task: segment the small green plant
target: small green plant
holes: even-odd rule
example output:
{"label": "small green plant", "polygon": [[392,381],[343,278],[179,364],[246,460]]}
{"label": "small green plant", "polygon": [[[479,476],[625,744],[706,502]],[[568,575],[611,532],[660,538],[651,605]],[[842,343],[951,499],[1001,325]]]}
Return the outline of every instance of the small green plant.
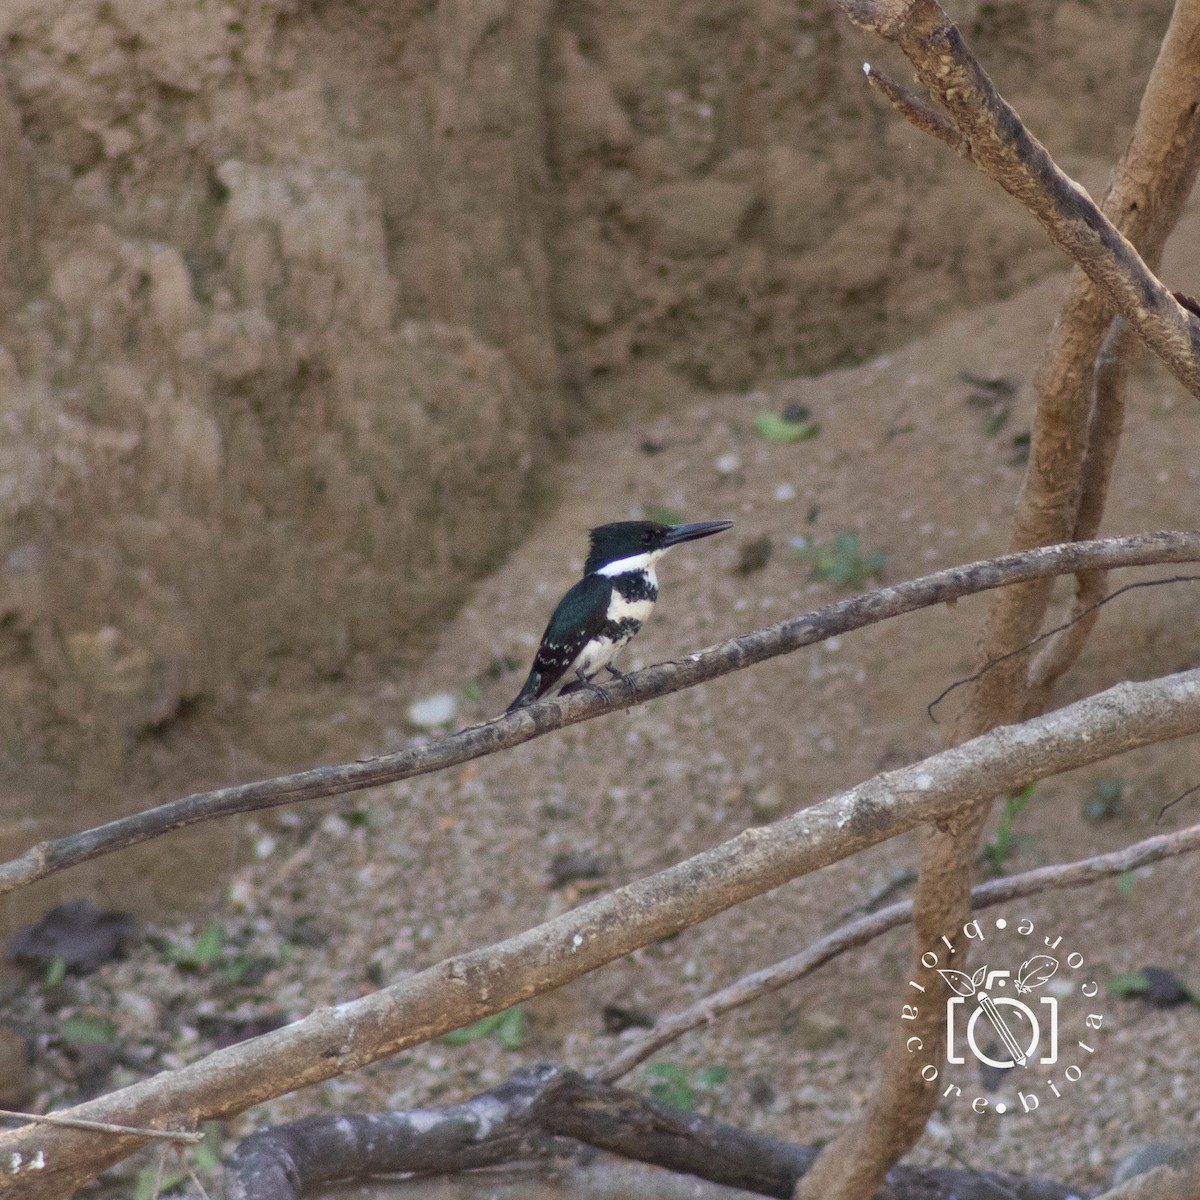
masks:
{"label": "small green plant", "polygon": [[60,1033],[67,1042],[78,1044],[88,1043],[95,1044],[109,1044],[115,1039],[115,1027],[110,1023],[103,1019],[76,1014],[65,1018],[60,1027]]}
{"label": "small green plant", "polygon": [[870,578],[880,582],[886,563],[886,555],[880,552],[864,553],[857,533],[842,531],[836,533],[831,543],[811,544],[804,538],[793,538],[791,544],[801,559],[809,564],[809,581],[827,581],[854,588],[862,587]]}
{"label": "small green plant", "polygon": [[195,940],[188,945],[182,945],[172,950],[170,957],[175,966],[182,970],[201,974],[211,969],[224,955],[224,933],[218,922],[209,922]]}
{"label": "small green plant", "polygon": [[443,1035],[440,1041],[450,1045],[464,1044],[491,1036],[506,1050],[520,1050],[523,1044],[525,1013],[523,1004],[517,1004],[510,1008],[483,1018],[470,1025]]}
{"label": "small green plant", "polygon": [[57,956],[47,967],[42,980],[42,987],[47,990],[56,987],[65,979],[67,969],[65,960]]}
{"label": "small green plant", "polygon": [[1022,838],[1014,831],[1017,819],[1032,797],[1035,785],[1031,783],[1019,794],[1006,797],[1003,802],[995,834],[982,848],[982,853],[994,874],[1002,874],[1008,859],[1016,853]]}
{"label": "small green plant", "polygon": [[1131,895],[1134,889],[1136,878],[1135,872],[1131,871],[1126,871],[1119,875],[1117,879],[1117,886],[1118,890],[1123,896],[1127,896]]}
{"label": "small green plant", "polygon": [[795,420],[788,414],[780,415],[770,412],[762,412],[755,418],[755,431],[762,437],[768,440],[785,443],[794,443],[815,437],[819,433],[820,425],[805,415],[798,414]]}
{"label": "small green plant", "polygon": [[1125,998],[1131,996],[1145,994],[1149,989],[1149,979],[1143,971],[1121,973],[1112,977],[1108,982],[1108,990],[1111,994]]}
{"label": "small green plant", "polygon": [[693,1111],[697,1106],[700,1092],[710,1090],[726,1081],[730,1073],[728,1067],[716,1066],[702,1068],[691,1074],[680,1064],[672,1062],[650,1063],[644,1069],[646,1074],[656,1080],[650,1087],[650,1095],[656,1102],[687,1111]]}
{"label": "small green plant", "polygon": [[644,509],[645,519],[668,525],[674,525],[684,523],[685,517],[671,508],[651,506]]}
{"label": "small green plant", "polygon": [[[186,1151],[191,1168],[181,1165],[166,1169],[165,1160],[158,1165],[144,1167],[137,1174],[132,1194],[132,1200],[154,1200],[186,1183],[192,1173],[215,1176],[222,1166],[222,1145],[224,1134],[223,1122],[204,1122],[202,1129],[204,1141],[189,1147]],[[176,1160],[179,1164],[183,1162],[182,1155]]]}
{"label": "small green plant", "polygon": [[1123,783],[1116,779],[1105,779],[1100,782],[1094,794],[1085,801],[1082,810],[1082,818],[1091,823],[1097,823],[1117,817],[1120,813],[1123,790]]}
{"label": "small green plant", "polygon": [[175,947],[169,953],[170,960],[180,970],[188,973],[209,975],[216,974],[225,983],[235,985],[241,982],[256,960],[245,954],[232,953],[226,945],[224,931],[219,923],[213,921],[208,923],[193,942]]}

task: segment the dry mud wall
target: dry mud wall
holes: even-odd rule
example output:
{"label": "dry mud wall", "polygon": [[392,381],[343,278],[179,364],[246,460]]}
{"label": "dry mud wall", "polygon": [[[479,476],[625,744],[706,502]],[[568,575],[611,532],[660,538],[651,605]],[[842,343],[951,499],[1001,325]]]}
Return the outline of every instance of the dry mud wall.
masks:
{"label": "dry mud wall", "polygon": [[[10,0],[0,7],[0,721],[5,777],[13,781],[53,760],[68,778],[80,746],[129,745],[203,702],[229,710],[255,685],[372,669],[399,657],[518,536],[550,484],[563,437],[586,423],[663,406],[690,388],[728,389],[856,358],[951,307],[997,296],[1058,263],[1029,218],[885,110],[862,83],[861,60],[881,54],[828,4],[776,0],[342,2],[279,0]],[[1110,159],[1120,150],[1170,5],[999,0],[950,6],[1006,92],[1057,154]]]}

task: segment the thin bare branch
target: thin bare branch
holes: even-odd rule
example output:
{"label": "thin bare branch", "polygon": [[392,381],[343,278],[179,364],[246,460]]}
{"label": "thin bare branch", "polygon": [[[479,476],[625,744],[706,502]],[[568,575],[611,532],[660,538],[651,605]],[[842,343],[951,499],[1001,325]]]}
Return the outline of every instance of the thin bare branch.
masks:
{"label": "thin bare branch", "polygon": [[[1105,508],[1109,483],[1123,428],[1129,361],[1135,342],[1123,320],[1114,319],[1095,362],[1092,403],[1087,436],[1087,448],[1081,470],[1081,484],[1073,535],[1075,541],[1097,536]],[[1062,632],[1028,667],[1029,691],[1025,711],[1041,711],[1048,705],[1054,685],[1076,661],[1099,618],[1099,610],[1107,585],[1107,572],[1089,571],[1078,573],[1071,616]]]}
{"label": "thin bare branch", "polygon": [[643,703],[894,616],[1013,583],[1084,569],[1200,561],[1200,532],[1172,531],[1040,549],[944,570],[918,579],[864,593],[730,640],[677,661],[658,664],[608,686],[542,702],[414,748],[387,755],[190,795],[73,835],[39,843],[14,860],[0,864],[0,896],[66,868],[200,822],[302,801],[339,795],[438,771],[517,746],[560,728]]}
{"label": "thin bare branch", "polygon": [[[317,1011],[300,1021],[71,1109],[62,1115],[134,1126],[194,1123],[228,1117],[262,1101],[356,1069],[563,985],[643,946],[672,935],[790,880],[924,824],[947,822],[963,810],[976,811],[988,796],[1019,790],[1030,782],[1151,744],[1200,732],[1200,669],[1152,681],[1123,684],[1020,725],[1007,726],[907,767],[884,774],[765,828],[748,829],[727,842],[492,946],[461,954],[362,998]],[[143,1144],[143,1139],[48,1127],[0,1132],[0,1191],[14,1200],[55,1200]],[[35,1172],[27,1167],[39,1153],[45,1168]]]}
{"label": "thin bare branch", "polygon": [[152,1140],[162,1140],[180,1144],[197,1144],[205,1140],[202,1133],[157,1129],[144,1126],[136,1127],[70,1117],[55,1113],[37,1114],[0,1108],[0,1118],[14,1119],[33,1124],[41,1124],[119,1134],[129,1134]]}
{"label": "thin bare branch", "polygon": [[[910,61],[926,90],[944,109],[968,145],[972,162],[1016,199],[1041,223],[1049,237],[1083,269],[1113,306],[1192,394],[1200,398],[1200,325],[1177,301],[1147,266],[1135,248],[1108,219],[1086,192],[1057,167],[1043,145],[1024,127],[1015,111],[1001,96],[949,17],[935,0],[837,0],[845,12],[859,24],[895,43]],[[1189,131],[1194,132],[1198,116],[1194,111]]]}
{"label": "thin bare branch", "polygon": [[925,99],[892,80],[868,63],[864,63],[863,69],[869,84],[882,94],[902,116],[917,128],[946,143],[959,156],[970,159],[970,146],[954,124],[944,113],[933,106]]}
{"label": "thin bare branch", "polygon": [[[685,1034],[800,979],[844,953],[912,921],[913,902],[909,900],[896,903],[848,923],[819,939],[800,953],[745,976],[687,1008],[659,1019],[651,1030],[629,1041],[612,1060],[594,1072],[592,1077],[613,1084],[646,1059]],[[1049,866],[978,885],[971,890],[972,907],[977,910],[1046,891],[1086,886],[1164,859],[1200,850],[1200,824],[1171,834],[1152,837],[1121,850],[1065,864]]]}

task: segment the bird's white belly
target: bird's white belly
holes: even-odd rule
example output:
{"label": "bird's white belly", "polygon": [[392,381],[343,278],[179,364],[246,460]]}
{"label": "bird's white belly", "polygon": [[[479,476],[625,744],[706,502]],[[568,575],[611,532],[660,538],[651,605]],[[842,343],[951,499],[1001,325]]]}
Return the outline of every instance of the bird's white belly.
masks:
{"label": "bird's white belly", "polygon": [[612,639],[601,637],[590,642],[575,660],[568,672],[564,676],[564,682],[569,682],[576,677],[576,672],[581,673],[585,678],[589,678],[598,672],[613,658],[619,647]]}
{"label": "bird's white belly", "polygon": [[631,619],[643,624],[652,612],[654,605],[654,600],[648,599],[628,600],[615,590],[610,598],[607,615],[609,620],[616,621]]}

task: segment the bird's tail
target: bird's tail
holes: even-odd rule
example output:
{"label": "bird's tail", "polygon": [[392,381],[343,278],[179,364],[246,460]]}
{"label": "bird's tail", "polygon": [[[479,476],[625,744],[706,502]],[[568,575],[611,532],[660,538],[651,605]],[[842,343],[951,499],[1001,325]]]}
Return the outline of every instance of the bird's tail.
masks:
{"label": "bird's tail", "polygon": [[538,698],[541,681],[541,673],[534,669],[529,675],[519,693],[505,711],[509,713],[533,703]]}

